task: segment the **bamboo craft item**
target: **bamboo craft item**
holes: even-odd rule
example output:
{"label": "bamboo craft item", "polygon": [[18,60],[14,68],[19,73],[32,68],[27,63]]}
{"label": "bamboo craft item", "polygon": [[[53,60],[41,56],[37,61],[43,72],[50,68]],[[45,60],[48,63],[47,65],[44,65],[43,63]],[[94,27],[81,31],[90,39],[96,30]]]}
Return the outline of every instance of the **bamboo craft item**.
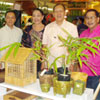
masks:
{"label": "bamboo craft item", "polygon": [[16,56],[14,58],[14,50],[13,50],[7,60],[5,60],[5,55],[2,57],[0,61],[5,64],[5,82],[9,84],[12,84],[18,86],[24,86],[32,83],[36,81],[37,75],[36,60],[31,60],[30,58],[34,57],[33,56],[32,49],[28,48],[22,48],[24,47],[20,48],[19,48]]}
{"label": "bamboo craft item", "polygon": [[39,72],[39,78],[40,84],[50,84],[50,86],[53,86],[53,79],[54,75],[50,75],[44,74],[46,75],[41,76]]}
{"label": "bamboo craft item", "polygon": [[78,80],[82,80],[81,81],[85,82],[85,88],[86,86],[88,75],[86,73],[80,72],[73,72],[71,73],[71,77],[74,81]]}
{"label": "bamboo craft item", "polygon": [[4,98],[3,96],[4,100],[32,100],[37,97],[34,95],[29,94],[21,92],[15,91],[12,92],[5,95],[4,94]]}

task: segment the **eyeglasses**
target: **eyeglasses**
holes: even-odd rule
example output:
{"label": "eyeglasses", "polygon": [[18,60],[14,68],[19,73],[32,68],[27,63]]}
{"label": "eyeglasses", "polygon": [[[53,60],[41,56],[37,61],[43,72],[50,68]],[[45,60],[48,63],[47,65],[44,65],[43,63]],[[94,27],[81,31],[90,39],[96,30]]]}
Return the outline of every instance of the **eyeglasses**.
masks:
{"label": "eyeglasses", "polygon": [[86,20],[90,20],[88,19],[93,20],[98,17],[94,16],[90,16],[92,17],[85,17]]}

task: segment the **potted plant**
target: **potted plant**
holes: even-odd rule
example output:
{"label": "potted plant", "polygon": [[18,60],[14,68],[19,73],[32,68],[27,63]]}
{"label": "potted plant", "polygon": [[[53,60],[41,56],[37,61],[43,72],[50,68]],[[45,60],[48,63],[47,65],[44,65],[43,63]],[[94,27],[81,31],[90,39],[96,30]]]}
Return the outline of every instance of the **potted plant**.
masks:
{"label": "potted plant", "polygon": [[[71,82],[72,82],[70,78],[70,72],[69,74],[66,62],[66,55],[62,55],[56,58],[55,59],[53,63],[52,62],[52,67],[53,65],[56,73],[56,75],[53,79],[53,87],[54,95],[58,94],[62,94],[65,98],[67,93],[68,95],[70,92],[71,86]],[[58,69],[57,66],[56,62],[61,58],[65,59],[64,60],[64,63],[60,69],[59,71],[59,67]]]}
{"label": "potted plant", "polygon": [[[72,64],[76,63],[77,61],[82,69],[82,63],[85,63],[87,65],[89,65],[88,66],[95,75],[97,75],[93,69],[93,67],[88,64],[88,59],[88,55],[84,54],[84,52],[82,51],[86,50],[90,50],[91,54],[92,52],[95,57],[95,54],[98,54],[98,51],[95,49],[99,49],[100,43],[100,38],[99,37],[91,38],[75,38],[70,35],[64,28],[63,31],[68,35],[67,39],[62,38],[64,37],[58,36],[61,41],[62,41],[63,45],[60,46],[64,46],[67,47],[68,53],[69,53],[67,59],[66,63],[71,65]],[[98,45],[97,45],[92,41],[95,40],[98,42]],[[82,57],[85,57],[87,60],[81,60]]]}
{"label": "potted plant", "polygon": [[[88,66],[95,75],[97,75],[93,69],[93,66],[91,66],[88,64],[88,60],[83,60],[80,58],[85,57],[87,59],[88,59],[88,55],[84,54],[83,51],[86,50],[86,49],[91,51],[92,54],[93,52],[94,57],[96,53],[99,53],[95,50],[98,49],[99,49],[100,43],[100,39],[99,37],[91,38],[93,39],[83,38],[75,38],[70,35],[65,29],[62,30],[68,35],[67,39],[63,38],[62,36],[58,36],[58,38],[62,41],[62,45],[59,46],[65,46],[67,49],[69,54],[67,55],[69,56],[65,56],[64,55],[62,56],[60,57],[63,57],[64,56],[64,58],[65,58],[65,64],[63,68],[64,72],[63,70],[64,73],[62,74],[64,75],[60,74],[58,74],[58,77],[54,78],[54,94],[63,94],[64,96],[65,97],[68,92],[65,91],[67,91],[66,88],[71,87],[70,86],[70,85],[67,87],[66,86],[68,85],[65,85],[65,89],[63,88],[64,86],[64,81],[62,84],[62,80],[59,80],[59,76],[60,75],[60,77],[67,76],[68,77],[67,80],[68,78],[67,82],[68,81],[71,79],[69,74],[68,76],[68,72],[66,76],[66,73],[65,74],[66,70],[66,67],[69,66],[68,70],[69,68],[70,70],[70,66],[76,64],[74,63],[79,63],[81,69],[82,67],[82,63],[84,63],[88,65]],[[86,86],[86,82],[88,75],[84,73],[78,72],[71,72],[72,75],[71,76],[74,80],[81,80],[85,82],[85,86]],[[98,41],[98,45],[97,45],[92,41],[94,40]],[[58,58],[59,59],[59,57],[55,59],[55,62]],[[74,76],[79,75],[76,77]],[[59,88],[61,87],[62,89]],[[54,65],[56,65],[55,63]],[[64,78],[60,78],[62,79]]]}
{"label": "potted plant", "polygon": [[[54,74],[53,70],[50,66],[48,62],[48,56],[50,53],[49,52],[49,48],[53,47],[51,45],[48,49],[48,47],[43,47],[42,44],[41,40],[34,34],[33,34],[36,41],[34,42],[33,47],[35,48],[32,48],[33,52],[33,54],[34,56],[30,59],[35,60],[33,59],[41,61],[43,64],[43,62],[46,63],[47,68],[44,73],[43,71],[41,75],[41,71],[39,74],[40,83],[42,84],[46,84],[49,83],[51,87],[53,84],[52,79]],[[22,46],[20,43],[14,43],[12,44],[11,44],[2,48],[0,48],[0,51],[5,49],[9,48],[8,52],[5,58],[6,60],[8,58],[13,49],[14,49],[14,56],[16,56],[17,52],[19,47]],[[44,90],[46,93],[47,91],[46,89],[46,91]],[[47,86],[49,86],[48,84]]]}
{"label": "potted plant", "polygon": [[50,53],[49,50],[50,46],[49,48],[47,47],[43,47],[41,42],[40,41],[36,41],[34,45],[34,46],[33,50],[35,55],[37,55],[34,57],[38,56],[37,57],[36,59],[40,60],[42,63],[46,64],[46,66],[47,68],[40,72],[39,73],[39,78],[41,89],[43,92],[48,92],[51,86],[53,86],[53,81],[52,81],[54,74],[53,70],[50,66],[48,61],[48,57]]}

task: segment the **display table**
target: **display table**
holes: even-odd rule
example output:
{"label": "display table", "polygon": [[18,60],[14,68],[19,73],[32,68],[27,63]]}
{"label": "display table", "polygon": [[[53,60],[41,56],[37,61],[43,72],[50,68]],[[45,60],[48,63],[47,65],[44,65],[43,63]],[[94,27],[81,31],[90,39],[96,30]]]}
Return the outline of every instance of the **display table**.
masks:
{"label": "display table", "polygon": [[62,95],[58,95],[58,93],[55,97],[53,93],[53,89],[52,87],[48,93],[44,93],[42,92],[40,86],[38,78],[36,82],[36,83],[31,84],[27,86],[23,87],[14,86],[9,84],[4,83],[0,83],[0,97],[6,93],[5,89],[8,88],[19,91],[27,93],[32,94],[43,97],[48,98],[55,100],[67,100],[65,99],[70,100],[92,100],[93,98],[93,90],[91,89],[86,88],[84,94],[80,96],[78,95],[76,95],[72,93],[72,89],[71,88],[71,93],[68,95],[66,95],[66,99],[65,97],[64,99]]}

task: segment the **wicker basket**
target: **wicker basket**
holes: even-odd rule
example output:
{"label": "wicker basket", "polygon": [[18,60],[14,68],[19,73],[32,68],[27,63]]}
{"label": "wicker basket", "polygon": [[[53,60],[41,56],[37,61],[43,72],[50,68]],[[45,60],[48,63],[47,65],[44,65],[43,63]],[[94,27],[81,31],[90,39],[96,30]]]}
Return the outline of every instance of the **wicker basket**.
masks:
{"label": "wicker basket", "polygon": [[24,86],[32,83],[36,81],[37,76],[36,61],[34,60],[30,60],[31,57],[33,57],[32,49],[26,48],[19,48],[18,52],[15,58],[13,55],[14,50],[5,62],[5,55],[1,60],[5,65],[5,82],[11,84],[18,86]]}
{"label": "wicker basket", "polygon": [[3,96],[4,100],[31,100],[35,98],[36,98],[36,96],[29,94],[21,92],[15,91],[12,92],[5,95],[4,94],[4,98]]}
{"label": "wicker basket", "polygon": [[40,71],[39,73],[39,78],[40,84],[50,84],[50,86],[53,86],[53,80],[54,74],[48,75],[49,74],[45,74],[42,76],[40,75]]}

